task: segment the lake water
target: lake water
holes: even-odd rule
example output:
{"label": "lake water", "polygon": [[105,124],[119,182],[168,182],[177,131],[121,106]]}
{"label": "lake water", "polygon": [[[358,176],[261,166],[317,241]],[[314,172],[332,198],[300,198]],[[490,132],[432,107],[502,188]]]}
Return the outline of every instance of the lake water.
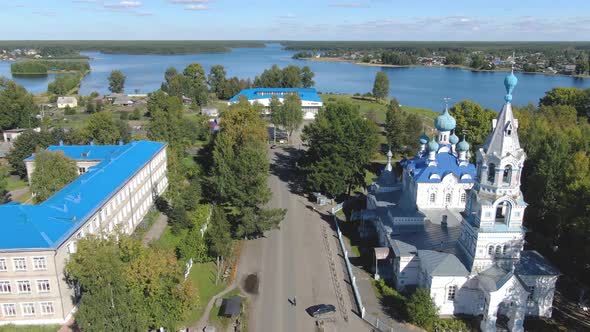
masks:
{"label": "lake water", "polygon": [[[201,63],[207,72],[213,65],[220,64],[226,68],[228,75],[252,79],[274,63],[282,67],[292,64],[301,66],[308,65],[315,73],[316,88],[322,92],[351,93],[363,93],[371,91],[376,72],[383,71],[387,73],[390,79],[390,95],[396,97],[401,104],[438,110],[442,108],[444,97],[450,97],[452,103],[465,99],[471,99],[489,108],[498,110],[503,102],[504,91],[503,82],[506,73],[496,72],[472,72],[468,70],[430,67],[396,68],[387,68],[363,66],[342,62],[321,62],[305,61],[290,59],[294,52],[283,50],[279,44],[270,44],[265,48],[239,48],[227,53],[176,55],[141,55],[107,54],[92,52],[84,53],[91,57],[91,72],[83,79],[80,93],[86,95],[93,91],[108,93],[107,77],[112,70],[119,69],[128,77],[125,86],[127,93],[133,93],[136,89],[141,93],[147,93],[160,88],[166,68],[174,65],[180,72],[190,63]],[[516,73],[519,80],[515,93],[513,103],[523,105],[530,102],[537,103],[544,93],[554,87],[571,87],[586,88],[590,87],[590,79],[581,79],[569,77]],[[16,76],[15,80],[33,93],[46,92],[47,84],[54,79],[54,74],[46,77],[24,78]],[[0,62],[0,76],[10,77],[10,62]]]}

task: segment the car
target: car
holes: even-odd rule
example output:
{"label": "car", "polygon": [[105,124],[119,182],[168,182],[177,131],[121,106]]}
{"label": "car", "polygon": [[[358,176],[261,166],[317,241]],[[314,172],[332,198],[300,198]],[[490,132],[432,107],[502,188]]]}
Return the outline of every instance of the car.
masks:
{"label": "car", "polygon": [[309,307],[306,311],[313,317],[316,318],[323,315],[331,313],[335,313],[336,309],[334,305],[328,304],[320,304]]}
{"label": "car", "polygon": [[274,145],[273,143],[270,148],[273,149],[277,148],[276,147],[275,143]]}

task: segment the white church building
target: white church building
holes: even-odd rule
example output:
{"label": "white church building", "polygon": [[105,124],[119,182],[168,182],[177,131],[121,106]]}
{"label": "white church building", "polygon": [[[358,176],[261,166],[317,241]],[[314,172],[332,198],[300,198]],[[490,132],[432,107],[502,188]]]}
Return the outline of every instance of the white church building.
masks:
{"label": "white church building", "polygon": [[414,158],[400,161],[404,172],[399,180],[392,170],[390,152],[388,163],[381,175],[369,189],[367,208],[363,213],[362,236],[374,232],[379,241],[375,278],[390,278],[397,288],[418,287],[429,289],[440,315],[468,314],[482,316],[481,331],[496,331],[497,317],[504,316],[509,331],[523,331],[524,316],[551,317],[555,285],[560,272],[536,251],[523,249],[526,230],[522,224],[526,204],[520,189],[521,173],[526,156],[518,141],[518,120],[514,118],[511,103],[513,91],[518,80],[512,72],[504,81],[507,92],[504,105],[492,124],[492,130],[485,143],[476,152],[476,165],[469,163],[469,145],[464,137],[461,142],[454,132],[456,122],[447,109],[434,121],[439,135],[430,141],[425,135],[420,137],[421,149]]}

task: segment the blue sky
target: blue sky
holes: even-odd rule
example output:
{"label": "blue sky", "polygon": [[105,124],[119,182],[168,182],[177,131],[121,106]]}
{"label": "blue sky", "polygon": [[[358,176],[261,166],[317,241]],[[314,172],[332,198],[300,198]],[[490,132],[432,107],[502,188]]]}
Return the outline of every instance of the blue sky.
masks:
{"label": "blue sky", "polygon": [[381,0],[132,0],[0,0],[0,39],[243,39],[250,40],[273,39],[310,40],[554,40],[578,41],[590,39],[590,0],[537,0],[533,1],[479,0],[427,0],[415,1]]}

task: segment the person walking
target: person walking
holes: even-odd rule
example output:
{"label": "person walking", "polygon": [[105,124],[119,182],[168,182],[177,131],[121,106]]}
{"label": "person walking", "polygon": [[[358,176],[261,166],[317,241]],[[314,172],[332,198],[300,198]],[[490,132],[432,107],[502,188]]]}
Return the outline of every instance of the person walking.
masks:
{"label": "person walking", "polygon": [[296,306],[296,296],[294,296],[293,301],[293,305]]}

